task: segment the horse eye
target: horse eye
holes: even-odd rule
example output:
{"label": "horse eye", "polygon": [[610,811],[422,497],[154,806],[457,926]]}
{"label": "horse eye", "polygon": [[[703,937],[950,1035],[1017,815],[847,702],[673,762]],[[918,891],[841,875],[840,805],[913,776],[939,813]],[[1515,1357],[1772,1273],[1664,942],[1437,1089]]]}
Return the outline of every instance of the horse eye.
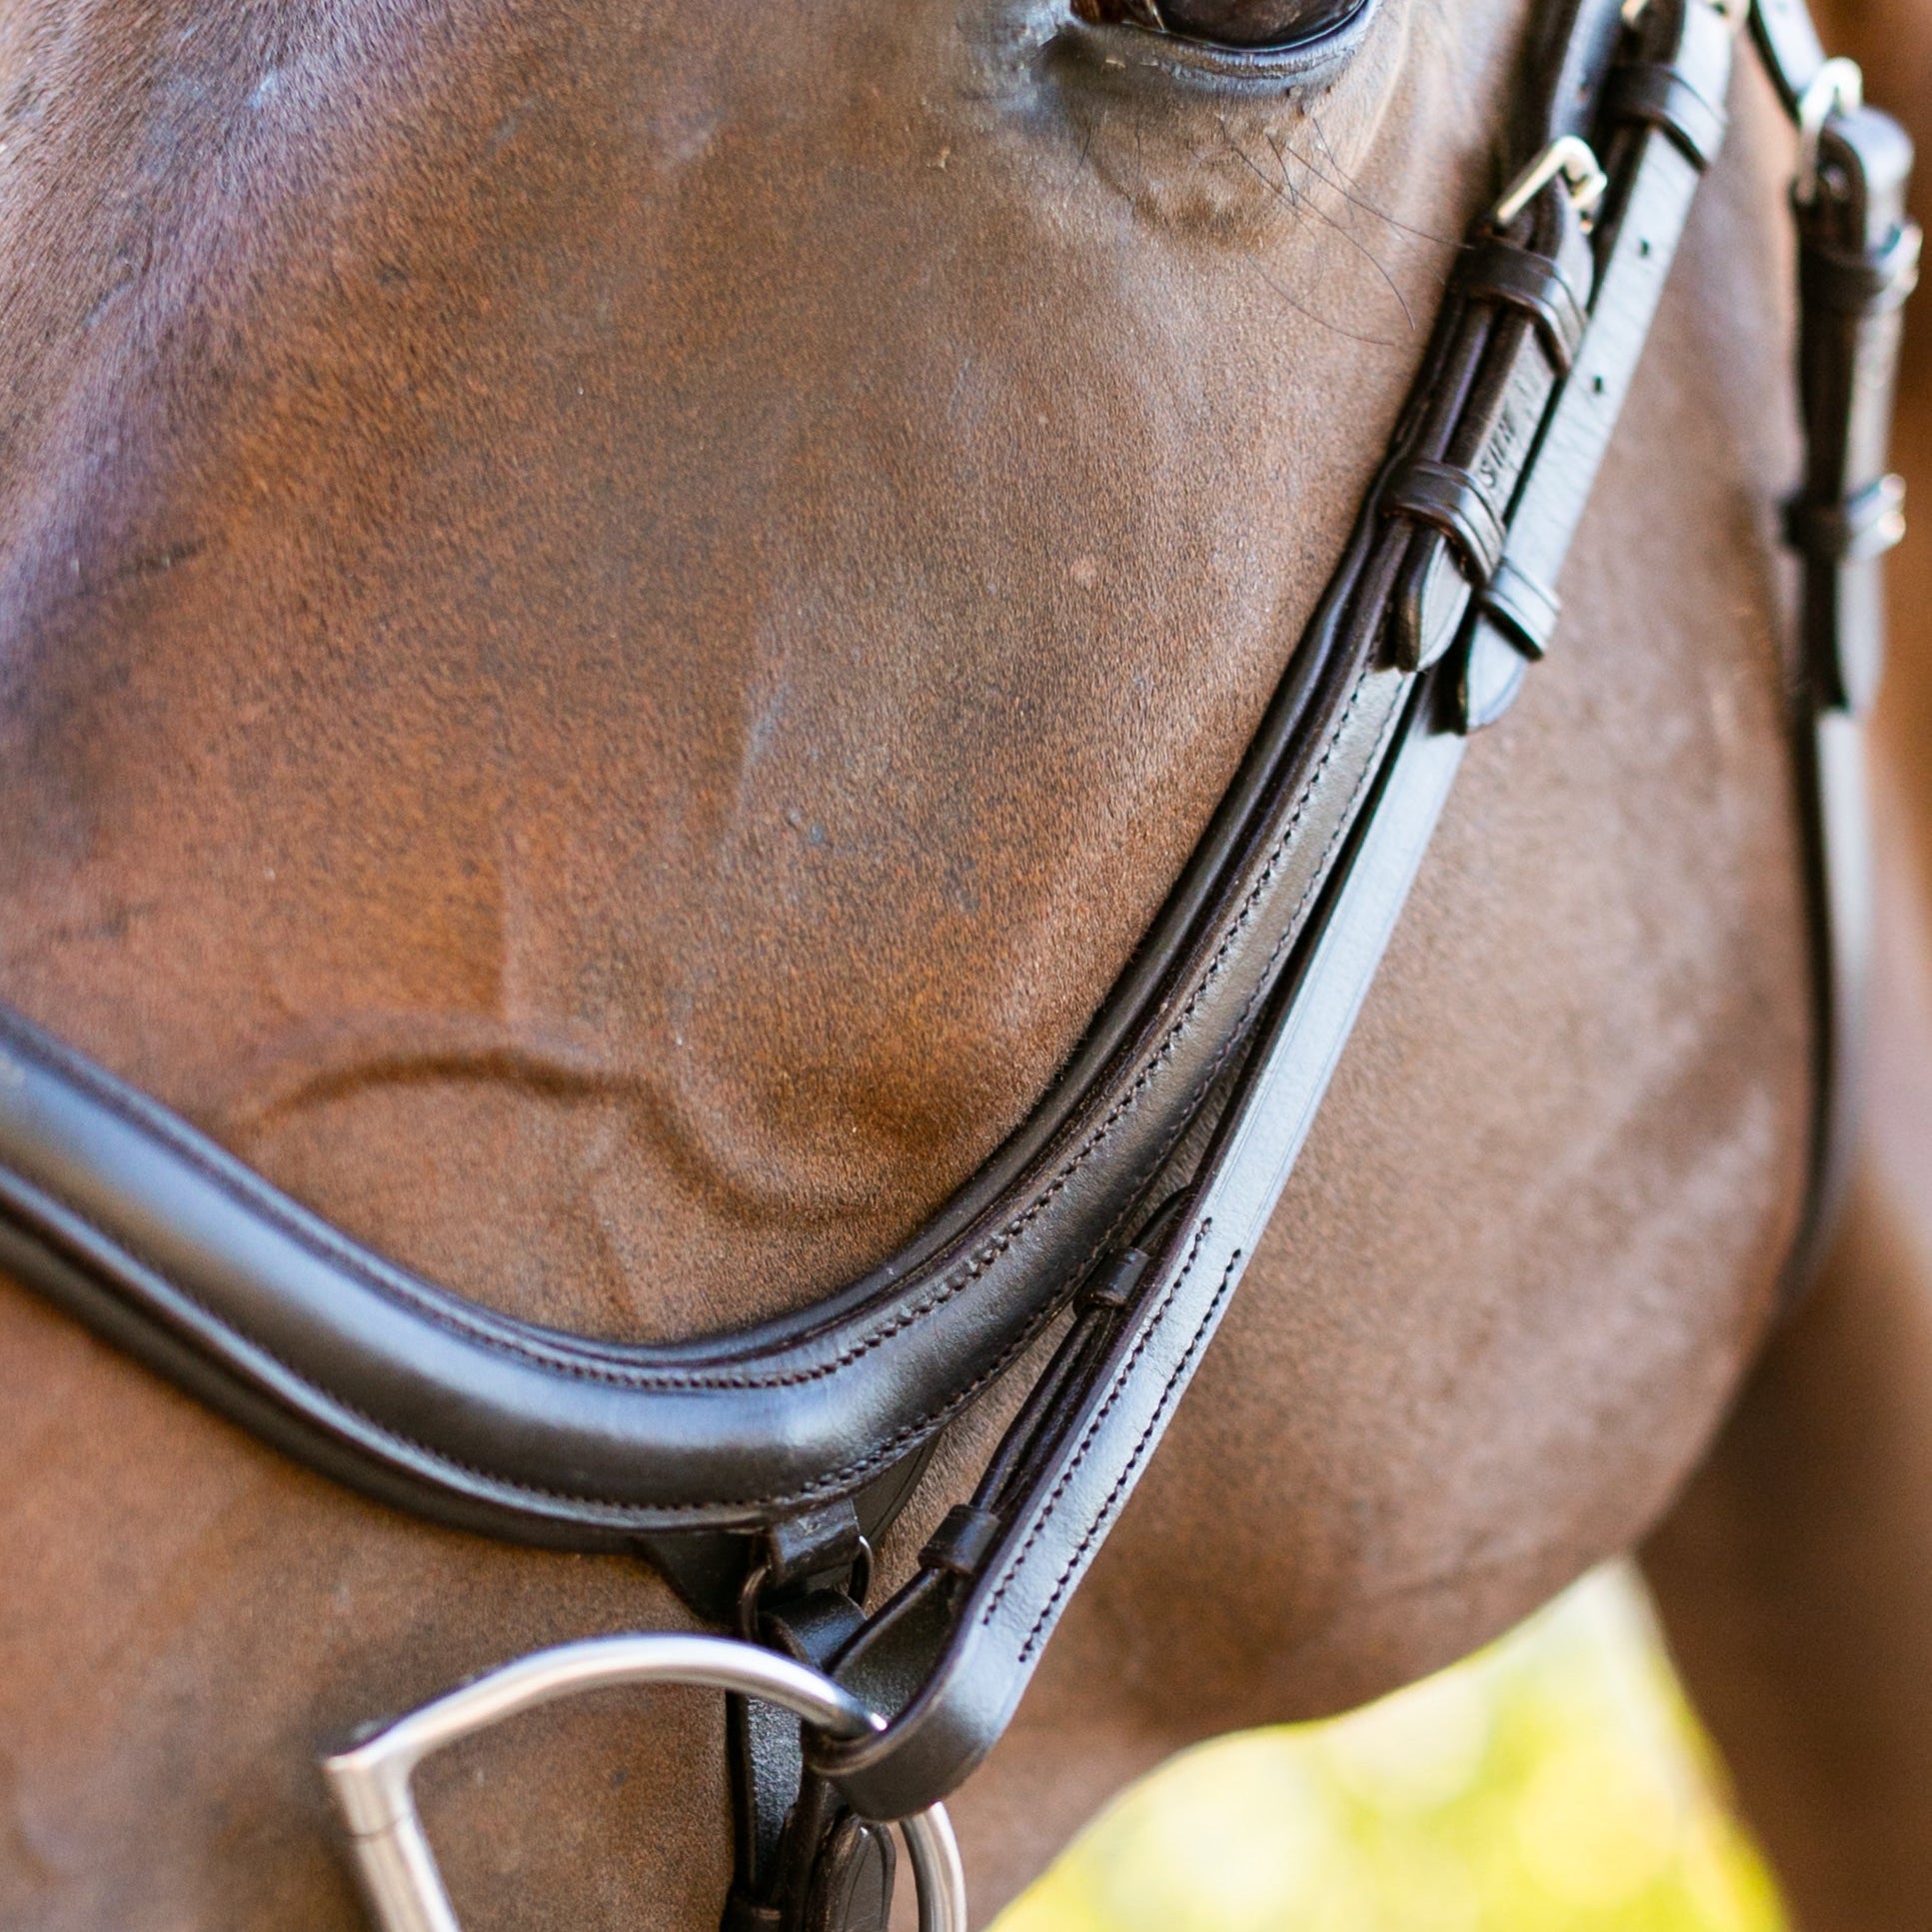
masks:
{"label": "horse eye", "polygon": [[1290,46],[1314,39],[1337,27],[1360,9],[1364,0],[1070,0],[1075,16],[1094,25],[1126,25],[1219,46],[1248,49]]}

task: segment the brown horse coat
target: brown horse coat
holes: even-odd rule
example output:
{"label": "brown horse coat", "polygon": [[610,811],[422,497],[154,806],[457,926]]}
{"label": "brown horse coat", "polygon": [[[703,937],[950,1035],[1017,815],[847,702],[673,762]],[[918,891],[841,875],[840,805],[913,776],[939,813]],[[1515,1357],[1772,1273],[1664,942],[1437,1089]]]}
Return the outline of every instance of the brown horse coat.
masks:
{"label": "brown horse coat", "polygon": [[[164,1098],[356,1234],[500,1307],[615,1334],[680,1333],[812,1299],[915,1225],[1024,1113],[1113,977],[1205,820],[1325,578],[1418,357],[1448,251],[1484,193],[1525,9],[1392,0],[1348,72],[1312,97],[1240,98],[1055,38],[1048,10],[981,0],[722,6],[43,4],[0,19],[0,994]],[[1456,1655],[1649,1526],[1699,1452],[1764,1325],[1802,1165],[1806,1007],[1771,503],[1788,475],[1785,136],[1752,69],[1573,561],[1561,645],[1507,724],[1479,743],[1301,1167],[1197,1387],[1001,1749],[957,1807],[981,1910],[1011,1894],[1112,1785],[1192,1736],[1347,1705]],[[287,1465],[16,1291],[1,1297],[0,1918],[42,1928],[353,1924],[312,1764],[317,1743],[543,1641],[682,1619],[666,1587],[630,1563],[514,1552],[416,1525]],[[725,1821],[716,1708],[684,1694],[576,1707],[479,1744],[430,1776],[428,1811],[468,1925],[709,1924],[723,1888]],[[890,1569],[947,1500],[940,1480],[886,1555]]]}
{"label": "brown horse coat", "polygon": [[[1837,1249],[1801,1315],[1779,1334],[1712,1456],[1645,1555],[1676,1650],[1806,1932],[1859,1932],[1922,1925],[1932,1872],[1932,1201],[1924,1182],[1932,1157],[1932,788],[1925,763],[1932,736],[1932,555],[1922,529],[1932,482],[1932,346],[1922,325],[1907,337],[1895,448],[1919,508],[1919,532],[1895,555],[1892,660],[1876,722],[1880,934],[1873,987],[1864,1158]],[[1932,151],[1932,10],[1921,0],[1853,0],[1820,20],[1831,43],[1863,62],[1869,90],[1908,124],[1922,157]]]}

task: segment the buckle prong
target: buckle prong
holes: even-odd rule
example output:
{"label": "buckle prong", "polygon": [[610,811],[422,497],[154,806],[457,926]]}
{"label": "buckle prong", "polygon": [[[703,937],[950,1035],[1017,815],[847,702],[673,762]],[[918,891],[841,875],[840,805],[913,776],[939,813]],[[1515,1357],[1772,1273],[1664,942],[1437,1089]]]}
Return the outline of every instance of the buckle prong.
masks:
{"label": "buckle prong", "polygon": [[1590,145],[1578,135],[1564,135],[1552,141],[1506,190],[1493,209],[1492,218],[1497,227],[1507,227],[1545,186],[1560,176],[1566,184],[1572,208],[1587,225],[1607,190],[1609,180]]}
{"label": "buckle prong", "polygon": [[1863,72],[1855,61],[1845,56],[1827,59],[1801,93],[1796,110],[1799,138],[1796,197],[1800,205],[1808,205],[1816,198],[1822,130],[1834,113],[1856,113],[1863,105]]}

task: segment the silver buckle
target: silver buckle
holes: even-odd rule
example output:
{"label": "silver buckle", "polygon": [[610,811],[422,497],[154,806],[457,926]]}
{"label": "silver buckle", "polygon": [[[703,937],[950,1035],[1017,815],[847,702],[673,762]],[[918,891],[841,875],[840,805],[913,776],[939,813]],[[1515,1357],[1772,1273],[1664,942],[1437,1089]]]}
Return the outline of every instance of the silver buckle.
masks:
{"label": "silver buckle", "polygon": [[1557,137],[1514,181],[1495,205],[1491,218],[1498,227],[1507,227],[1544,187],[1560,175],[1568,187],[1570,203],[1586,226],[1607,190],[1608,178],[1589,144],[1576,134]]}
{"label": "silver buckle", "polygon": [[[779,1705],[834,1736],[852,1738],[885,1727],[882,1721],[832,1678],[777,1653],[741,1641],[688,1633],[647,1633],[589,1639],[538,1652],[477,1678],[321,1763],[344,1824],[366,1898],[382,1932],[461,1932],[417,1811],[410,1782],[420,1761],[448,1744],[560,1697],[612,1685],[647,1683],[695,1685],[734,1691]],[[966,1886],[957,1841],[944,1805],[936,1804],[900,1822],[916,1878],[921,1932],[967,1932]]]}
{"label": "silver buckle", "polygon": [[1856,62],[1843,56],[1827,59],[1804,89],[1797,106],[1799,145],[1796,196],[1801,205],[1807,205],[1816,198],[1821,135],[1832,114],[1857,112],[1863,105],[1863,73]]}

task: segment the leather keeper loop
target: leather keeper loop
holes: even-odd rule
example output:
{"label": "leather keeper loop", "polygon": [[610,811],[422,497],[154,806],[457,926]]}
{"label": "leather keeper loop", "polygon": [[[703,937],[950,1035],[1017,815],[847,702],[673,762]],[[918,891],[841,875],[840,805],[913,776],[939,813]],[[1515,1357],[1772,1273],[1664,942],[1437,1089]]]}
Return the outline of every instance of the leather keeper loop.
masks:
{"label": "leather keeper loop", "polygon": [[1798,499],[1788,502],[1782,510],[1785,541],[1802,555],[1827,564],[1869,561],[1892,549],[1904,536],[1904,481],[1892,473],[1879,478],[1841,503],[1817,504]]}
{"label": "leather keeper loop", "polygon": [[1555,593],[1504,558],[1492,575],[1481,600],[1483,609],[1527,656],[1537,660],[1544,656],[1552,639],[1560,612],[1560,602]]}
{"label": "leather keeper loop", "polygon": [[1558,374],[1567,372],[1581,343],[1587,318],[1568,282],[1553,260],[1491,235],[1476,246],[1463,271],[1463,291],[1470,300],[1490,300],[1521,311],[1531,318]]}
{"label": "leather keeper loop", "polygon": [[1700,170],[1707,168],[1721,147],[1727,123],[1726,113],[1699,93],[1673,65],[1636,61],[1615,70],[1611,77],[1606,111],[1613,120],[1637,121],[1664,130]]}
{"label": "leather keeper loop", "polygon": [[1406,516],[1440,529],[1460,552],[1478,583],[1488,581],[1501,561],[1505,534],[1499,515],[1475,477],[1464,468],[1428,459],[1411,458],[1398,467],[1385,490],[1382,507],[1385,514]]}
{"label": "leather keeper loop", "polygon": [[920,1553],[920,1568],[970,1577],[977,1573],[998,1536],[1003,1521],[996,1512],[969,1504],[958,1504],[950,1509]]}
{"label": "leather keeper loop", "polygon": [[1137,1246],[1128,1249],[1103,1268],[1082,1291],[1079,1297],[1080,1305],[1120,1309],[1128,1304],[1149,1263],[1149,1254]]}
{"label": "leather keeper loop", "polygon": [[735,1885],[728,1896],[726,1909],[722,1921],[721,1932],[782,1932],[784,1917],[783,1908],[777,1905],[763,1904],[748,1898]]}
{"label": "leather keeper loop", "polygon": [[850,1566],[861,1558],[862,1531],[856,1510],[850,1498],[841,1498],[808,1513],[781,1518],[770,1525],[765,1533],[766,1583],[776,1588]]}
{"label": "leather keeper loop", "polygon": [[1906,222],[1883,249],[1868,254],[1836,250],[1807,237],[1800,248],[1800,297],[1806,306],[1853,315],[1873,315],[1895,309],[1905,301],[1917,284],[1921,245],[1918,225]]}

